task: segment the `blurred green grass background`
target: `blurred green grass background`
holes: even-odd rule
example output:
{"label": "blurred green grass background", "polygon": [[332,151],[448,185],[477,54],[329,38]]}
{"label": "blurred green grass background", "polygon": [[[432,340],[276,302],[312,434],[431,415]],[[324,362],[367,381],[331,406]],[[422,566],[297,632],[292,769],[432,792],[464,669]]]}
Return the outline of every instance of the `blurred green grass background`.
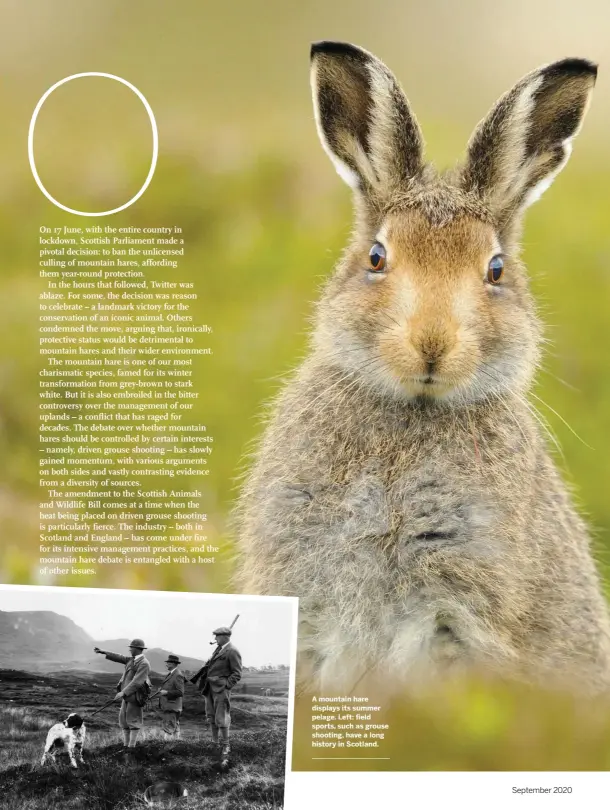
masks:
{"label": "blurred green grass background", "polygon": [[[369,695],[372,705],[383,706],[383,711],[373,714],[373,723],[390,726],[378,748],[351,748],[336,749],[312,748],[305,730],[311,728],[311,697],[297,697],[293,767],[298,770],[463,771],[605,771],[610,769],[610,716],[608,700],[579,701],[565,695],[508,683],[470,680],[432,689],[415,700],[393,699],[389,701],[384,695]],[[333,756],[360,757],[364,759],[333,761]]]}
{"label": "blurred green grass background", "polygon": [[[181,225],[188,243],[178,277],[195,282],[199,297],[192,314],[213,326],[213,356],[195,364],[194,382],[201,394],[192,418],[206,423],[217,441],[202,505],[209,515],[209,540],[223,546],[214,568],[144,567],[128,575],[110,567],[93,580],[69,578],[55,584],[219,591],[228,589],[233,548],[226,526],[241,461],[250,442],[258,435],[260,410],[304,351],[307,320],[318,287],[333,267],[352,226],[349,195],[318,146],[309,99],[308,42],[330,37],[354,41],[377,53],[395,70],[422,122],[430,157],[444,166],[462,155],[469,132],[499,94],[537,64],[568,55],[582,55],[601,61],[600,77],[590,112],[567,169],[528,214],[523,253],[551,340],[535,392],[549,405],[533,400],[564,450],[560,463],[591,526],[606,589],[610,594],[610,381],[608,351],[610,300],[610,149],[606,135],[610,109],[610,47],[606,35],[610,10],[604,2],[558,3],[551,30],[544,2],[486,3],[411,2],[286,4],[276,1],[217,5],[184,1],[170,9],[158,0],[129,3],[62,0],[53,4],[1,0],[0,7],[11,22],[0,34],[0,99],[6,124],[0,135],[0,432],[0,582],[35,583],[38,552],[38,305],[37,242],[39,225]],[[111,218],[83,220],[54,208],[35,187],[26,158],[27,127],[36,102],[51,84],[72,73],[94,70],[115,73],[134,83],[151,102],[159,127],[161,155],[152,185],[136,205]],[[607,767],[610,728],[579,720],[551,695],[519,702],[521,692],[477,686],[463,692],[448,723],[437,724],[430,704],[393,705],[393,747],[401,751],[400,768],[499,768]],[[65,205],[102,211],[121,204],[139,188],[150,162],[150,129],[143,107],[124,87],[101,80],[76,80],[56,91],[42,111],[36,133],[36,160],[42,180]],[[296,727],[297,766],[310,767],[306,724]],[[532,741],[530,757],[522,759],[507,728],[513,723]],[[558,741],[566,742],[559,754],[547,754]],[[489,720],[508,715],[511,723]],[[591,746],[574,744],[585,737]]]}

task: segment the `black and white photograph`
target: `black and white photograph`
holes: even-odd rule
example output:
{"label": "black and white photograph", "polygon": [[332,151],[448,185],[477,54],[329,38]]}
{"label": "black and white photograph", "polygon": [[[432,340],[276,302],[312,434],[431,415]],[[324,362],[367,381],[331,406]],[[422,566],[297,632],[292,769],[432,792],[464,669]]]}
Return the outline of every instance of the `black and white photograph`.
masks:
{"label": "black and white photograph", "polygon": [[0,790],[5,810],[44,810],[52,806],[75,810],[125,810],[142,807],[208,808],[212,810],[275,810],[283,807],[285,777],[290,761],[298,599],[291,598],[80,588],[3,585],[0,589]]}

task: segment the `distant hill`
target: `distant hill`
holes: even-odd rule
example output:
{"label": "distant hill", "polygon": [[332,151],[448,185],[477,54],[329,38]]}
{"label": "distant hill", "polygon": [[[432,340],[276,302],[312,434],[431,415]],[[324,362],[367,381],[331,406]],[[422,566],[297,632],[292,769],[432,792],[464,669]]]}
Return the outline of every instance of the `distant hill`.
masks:
{"label": "distant hill", "polygon": [[[63,670],[68,669],[120,673],[120,665],[92,652],[95,646],[128,656],[129,638],[96,641],[72,620],[51,611],[26,611],[14,612],[0,611],[0,668],[40,671]],[[171,651],[182,659],[182,668],[186,670],[197,670],[204,663],[203,659],[181,656],[179,651],[153,648],[145,652],[154,672],[162,673],[166,671],[165,660]],[[204,652],[211,656],[211,647]]]}
{"label": "distant hill", "polygon": [[94,644],[93,639],[74,622],[66,617],[50,611],[20,611],[10,612],[0,611],[0,660],[3,666],[20,667],[24,664],[34,664],[38,661],[52,660],[59,661],[79,659],[88,654]]}

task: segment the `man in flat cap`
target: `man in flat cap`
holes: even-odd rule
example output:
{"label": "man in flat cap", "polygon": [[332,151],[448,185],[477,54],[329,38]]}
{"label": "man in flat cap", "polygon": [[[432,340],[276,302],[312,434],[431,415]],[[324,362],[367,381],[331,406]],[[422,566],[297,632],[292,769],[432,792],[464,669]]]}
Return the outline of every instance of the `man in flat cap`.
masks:
{"label": "man in flat cap", "polygon": [[142,639],[136,638],[131,641],[129,648],[130,655],[126,656],[95,647],[93,652],[104,655],[108,660],[123,664],[125,669],[117,685],[117,693],[114,701],[121,701],[119,716],[119,725],[122,731],[124,745],[127,749],[135,747],[137,739],[143,724],[143,709],[150,692],[151,685],[149,680],[150,664],[143,653],[146,647]]}
{"label": "man in flat cap", "polygon": [[169,654],[165,662],[168,672],[161,686],[159,704],[162,715],[162,727],[166,739],[178,739],[180,735],[180,717],[183,707],[183,698],[185,690],[185,677],[179,668],[181,662],[177,655]]}
{"label": "man in flat cap", "polygon": [[203,668],[191,679],[194,684],[199,679],[199,689],[205,698],[206,716],[211,726],[213,743],[220,743],[221,767],[227,767],[229,761],[230,747],[229,736],[230,720],[230,692],[240,679],[242,672],[242,663],[240,654],[230,641],[232,632],[230,628],[222,626],[216,629],[214,633],[217,646],[211,658]]}

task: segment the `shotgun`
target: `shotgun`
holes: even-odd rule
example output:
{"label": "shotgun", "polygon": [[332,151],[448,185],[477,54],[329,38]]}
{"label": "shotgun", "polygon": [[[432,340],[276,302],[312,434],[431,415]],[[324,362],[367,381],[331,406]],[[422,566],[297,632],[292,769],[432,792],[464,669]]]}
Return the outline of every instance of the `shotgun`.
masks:
{"label": "shotgun", "polygon": [[115,698],[113,698],[98,709],[88,716],[89,718],[94,716],[103,710],[111,705],[115,702]]}

